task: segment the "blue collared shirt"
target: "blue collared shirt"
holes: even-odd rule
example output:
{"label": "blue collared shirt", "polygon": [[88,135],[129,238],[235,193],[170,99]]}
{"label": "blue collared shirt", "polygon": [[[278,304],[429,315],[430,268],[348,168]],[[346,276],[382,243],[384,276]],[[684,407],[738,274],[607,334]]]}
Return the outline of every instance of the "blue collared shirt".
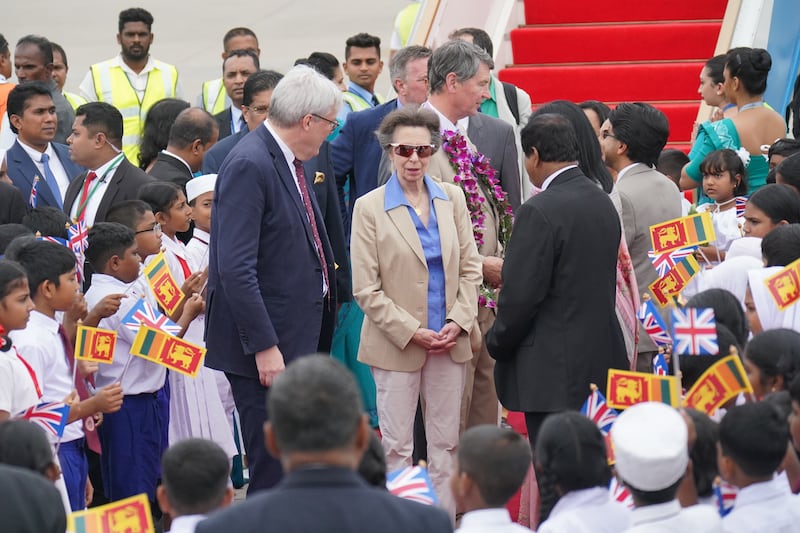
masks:
{"label": "blue collared shirt", "polygon": [[427,328],[437,332],[444,326],[446,319],[445,281],[438,224],[433,202],[434,199],[449,201],[448,195],[428,176],[424,176],[424,183],[428,191],[430,199],[430,214],[428,228],[423,224],[410,202],[405,196],[395,172],[386,184],[384,206],[385,212],[401,206],[406,206],[417,231],[426,261],[429,274],[428,285],[428,319]]}

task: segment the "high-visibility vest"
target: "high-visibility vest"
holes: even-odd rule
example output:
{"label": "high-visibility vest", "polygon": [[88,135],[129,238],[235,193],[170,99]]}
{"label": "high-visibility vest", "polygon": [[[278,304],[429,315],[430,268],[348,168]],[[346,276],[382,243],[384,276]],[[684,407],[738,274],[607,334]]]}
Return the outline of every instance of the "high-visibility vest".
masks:
{"label": "high-visibility vest", "polygon": [[210,80],[203,83],[201,92],[203,108],[213,115],[220,113],[230,106],[231,102],[228,96],[221,78]]}
{"label": "high-visibility vest", "polygon": [[0,83],[0,119],[6,115],[7,109],[7,101],[9,93],[16,87],[16,84],[9,82]]}
{"label": "high-visibility vest", "polygon": [[[342,94],[344,102],[348,104],[353,112],[361,111],[372,108],[372,103],[367,101],[359,95],[349,91],[347,91]],[[375,96],[379,103],[383,103],[383,98],[375,92]]]}
{"label": "high-visibility vest", "polygon": [[141,102],[125,71],[112,60],[90,66],[97,100],[111,104],[119,110],[123,118],[123,130],[122,149],[128,159],[138,165],[139,143],[147,113],[153,105],[164,98],[175,97],[178,78],[178,72],[174,66],[154,60],[154,67],[149,73],[144,95]]}
{"label": "high-visibility vest", "polygon": [[79,107],[88,102],[85,98],[77,94],[68,92],[63,92],[62,94],[71,106],[74,111]]}
{"label": "high-visibility vest", "polygon": [[413,3],[402,10],[397,16],[395,22],[395,28],[399,35],[401,43],[403,47],[407,46],[409,38],[418,14],[422,3]]}

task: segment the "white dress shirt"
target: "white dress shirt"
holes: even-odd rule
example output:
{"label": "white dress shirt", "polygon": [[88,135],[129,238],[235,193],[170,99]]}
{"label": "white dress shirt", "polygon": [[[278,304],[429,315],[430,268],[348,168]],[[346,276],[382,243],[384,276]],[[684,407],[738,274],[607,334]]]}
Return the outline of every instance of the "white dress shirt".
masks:
{"label": "white dress shirt", "polygon": [[[53,148],[51,143],[48,143],[45,153],[49,156],[48,164],[55,178],[58,185],[60,197],[63,202],[70,180],[75,176],[68,176],[58,156]],[[46,182],[43,163],[41,161],[42,153],[35,149],[25,144],[22,140],[18,138],[19,143],[34,163],[39,173],[40,181],[40,186],[50,186]]]}
{"label": "white dress shirt", "polygon": [[593,488],[569,492],[560,498],[552,510],[548,519],[541,524],[537,530],[538,533],[618,533],[626,530],[630,525],[630,510],[620,503],[611,498],[607,488],[603,487]]}
{"label": "white dress shirt", "polygon": [[429,100],[422,105],[426,108],[434,112],[439,117],[440,127],[440,132],[442,133],[447,130],[456,131],[460,131],[466,138],[469,124],[469,116],[459,119],[455,125],[454,123],[431,104]]}
{"label": "white dress shirt", "polygon": [[[18,351],[32,367],[39,381],[42,392],[41,402],[60,402],[70,395],[75,387],[72,377],[72,371],[68,362],[62,341],[58,332],[60,324],[55,320],[35,310],[31,312],[26,329],[14,331],[10,335]],[[65,430],[62,441],[67,442],[84,437],[82,421],[78,420],[68,425]],[[48,437],[53,443],[58,439],[48,432]]]}
{"label": "white dress shirt", "polygon": [[207,516],[199,514],[191,515],[180,516],[173,519],[171,525],[171,529],[166,533],[194,533],[196,529],[197,524],[205,519]]}
{"label": "white dress shirt", "polygon": [[507,509],[503,508],[493,508],[491,509],[484,509],[467,512],[461,519],[461,524],[455,533],[530,533],[531,530],[519,524],[512,522],[511,518]]}
{"label": "white dress shirt", "polygon": [[734,508],[723,520],[723,528],[724,532],[739,533],[760,532],[781,533],[800,532],[800,499],[792,494],[786,476],[777,476],[770,481],[752,484],[739,490]]}
{"label": "white dress shirt", "polygon": [[120,323],[122,319],[136,303],[139,299],[148,295],[142,291],[141,283],[126,284],[109,275],[95,273],[92,277],[90,289],[86,292],[85,297],[89,309],[93,308],[104,297],[111,294],[125,293],[118,311],[112,316],[101,320],[98,327],[118,332],[113,364],[100,364],[95,380],[98,388],[118,382],[128,359],[133,358],[122,382],[122,387],[124,395],[133,395],[145,393],[155,393],[165,385],[166,369],[143,358],[130,355],[130,349],[135,336],[131,330]]}
{"label": "white dress shirt", "polygon": [[702,505],[697,505],[682,509],[677,499],[666,503],[635,508],[631,513],[631,522],[632,526],[626,533],[664,533],[668,532],[687,533],[722,533],[722,524],[718,512],[713,508]]}
{"label": "white dress shirt", "polygon": [[[131,69],[124,61],[119,54],[112,59],[112,66],[119,66],[126,74],[131,85],[136,92],[140,102],[143,100],[150,72],[155,69],[155,63],[151,55],[149,56],[145,67],[138,73]],[[90,69],[79,86],[80,95],[90,102],[97,102],[97,96],[91,69]],[[180,79],[178,78],[174,98],[183,99],[183,94]]]}
{"label": "white dress shirt", "polygon": [[[108,187],[109,182],[111,181],[119,164],[124,156],[120,154],[105,163],[94,171],[97,176],[93,182],[89,184],[89,195],[84,214],[84,220],[89,227],[93,226],[99,206]],[[70,217],[77,220],[77,213],[80,206],[84,182],[70,209]]]}
{"label": "white dress shirt", "polygon": [[540,188],[540,192],[546,190],[553,181],[560,175],[566,171],[570,169],[575,168],[579,165],[574,164],[573,165],[569,165],[558,170],[547,177]]}
{"label": "white dress shirt", "polygon": [[615,183],[619,183],[619,182],[630,169],[640,163],[636,162],[633,162],[620,170],[618,173],[616,178]]}
{"label": "white dress shirt", "polygon": [[26,409],[39,403],[39,399],[33,379],[28,370],[17,355],[17,351],[13,347],[7,352],[0,352],[0,411],[4,411],[13,416]]}

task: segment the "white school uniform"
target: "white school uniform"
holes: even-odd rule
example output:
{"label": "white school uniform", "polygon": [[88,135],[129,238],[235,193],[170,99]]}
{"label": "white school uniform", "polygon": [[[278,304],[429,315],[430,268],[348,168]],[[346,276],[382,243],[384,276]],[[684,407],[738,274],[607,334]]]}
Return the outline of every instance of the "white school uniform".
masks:
{"label": "white school uniform", "polygon": [[631,512],[631,521],[632,527],[626,533],[661,533],[665,532],[694,533],[722,533],[722,524],[718,513],[714,508],[703,505],[697,505],[682,509],[677,499],[666,503],[650,505],[636,508]]}
{"label": "white school uniform", "polygon": [[[727,251],[733,242],[743,236],[742,228],[744,223],[744,217],[736,217],[736,211],[735,206],[724,211],[717,211],[715,203],[708,203],[697,206],[697,213],[707,212],[706,211],[710,213],[716,237],[715,241],[708,243],[721,251]],[[717,262],[715,257],[708,257],[713,262]]]}
{"label": "white school uniform", "polygon": [[774,533],[791,533],[800,532],[800,500],[792,494],[786,476],[777,476],[770,481],[752,484],[739,490],[734,508],[723,520],[723,531],[733,533],[767,532]]}
{"label": "white school uniform", "polygon": [[[13,416],[30,407],[40,403],[40,398],[36,391],[34,380],[13,345],[10,350],[0,353],[0,411],[4,411]],[[33,370],[38,383],[38,377]]]}
{"label": "white school uniform", "polygon": [[507,509],[503,508],[492,508],[472,511],[465,513],[461,520],[460,526],[455,533],[521,533],[530,532],[529,529],[513,522]]}
{"label": "white school uniform", "polygon": [[[202,438],[212,440],[219,444],[231,458],[238,454],[234,443],[231,425],[223,407],[217,385],[216,371],[202,366],[195,379],[176,372],[169,372],[170,386],[170,408],[169,441],[171,445],[187,438]],[[165,257],[170,270],[178,285],[182,285],[186,278],[182,267],[177,257],[184,259],[193,273],[199,270],[191,261],[187,255],[185,246],[179,241],[162,234],[162,244],[166,248]],[[183,339],[204,347],[204,314],[192,321]]]}
{"label": "white school uniform", "polygon": [[572,491],[561,497],[553,508],[547,520],[542,523],[537,529],[537,533],[619,533],[630,527],[630,510],[622,504],[612,499],[607,488],[603,487],[595,487],[588,489]]}

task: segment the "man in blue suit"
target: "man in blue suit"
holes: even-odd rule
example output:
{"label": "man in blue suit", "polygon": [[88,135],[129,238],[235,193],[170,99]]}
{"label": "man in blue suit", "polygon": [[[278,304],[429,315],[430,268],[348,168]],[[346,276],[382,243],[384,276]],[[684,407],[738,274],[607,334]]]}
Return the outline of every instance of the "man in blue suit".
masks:
{"label": "man in blue suit", "polygon": [[345,368],[327,356],[316,355],[296,361],[277,379],[269,394],[270,421],[265,429],[267,444],[274,455],[279,456],[287,472],[285,479],[273,489],[248,498],[245,502],[212,515],[197,526],[197,533],[212,533],[278,531],[284,533],[327,532],[346,533],[406,533],[452,533],[450,518],[442,509],[399,498],[382,489],[370,485],[355,471],[369,444],[371,430],[368,425],[354,380]]}
{"label": "man in blue suit", "polygon": [[[384,151],[378,142],[375,132],[386,115],[400,107],[411,105],[418,106],[427,100],[428,78],[427,69],[428,59],[432,53],[430,49],[420,46],[410,46],[402,49],[393,56],[390,63],[390,74],[397,98],[371,109],[349,114],[346,122],[337,138],[332,143],[332,156],[346,234],[349,235],[349,216],[356,199],[386,182],[391,174],[391,164],[384,155]],[[349,206],[345,204],[344,188],[349,179]]]}
{"label": "man in blue suit", "polygon": [[69,148],[65,145],[52,142],[56,134],[58,121],[55,107],[48,87],[43,82],[30,82],[16,87],[9,93],[7,111],[11,129],[17,135],[17,139],[7,152],[7,173],[12,182],[21,192],[24,198],[29,198],[36,178],[38,176],[36,206],[41,207],[48,206],[62,209],[64,196],[72,179],[85,170],[71,162]]}
{"label": "man in blue suit", "polygon": [[280,462],[266,452],[262,429],[267,419],[266,394],[274,379],[293,360],[317,351],[323,326],[335,313],[335,262],[316,199],[311,191],[312,176],[305,175],[302,162],[315,156],[326,137],[337,127],[336,116],[342,101],[341,91],[329,80],[308,67],[294,67],[274,89],[267,121],[242,139],[233,149],[220,168],[214,198],[210,248],[206,324],[207,366],[226,372],[241,419],[250,470],[249,493],[276,485],[282,475]]}

